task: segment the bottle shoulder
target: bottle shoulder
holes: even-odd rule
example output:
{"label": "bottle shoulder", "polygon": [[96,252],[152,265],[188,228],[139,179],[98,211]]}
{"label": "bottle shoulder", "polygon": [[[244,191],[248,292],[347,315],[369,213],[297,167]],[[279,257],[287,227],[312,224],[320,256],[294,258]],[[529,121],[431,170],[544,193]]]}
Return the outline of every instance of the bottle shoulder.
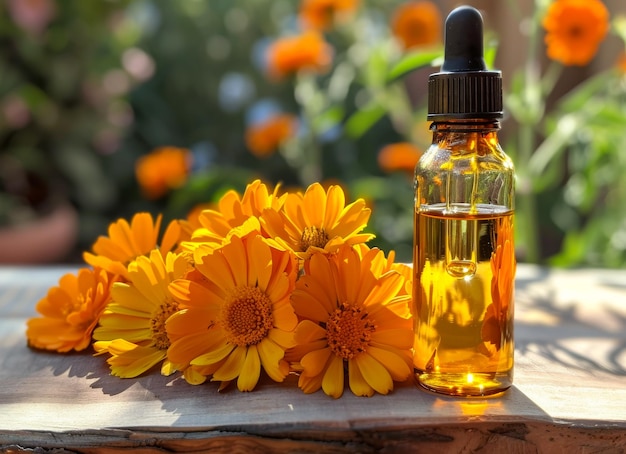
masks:
{"label": "bottle shoulder", "polygon": [[416,169],[447,170],[469,168],[477,170],[500,170],[504,172],[514,172],[514,165],[512,160],[497,143],[492,143],[487,146],[477,146],[461,149],[442,146],[438,143],[433,143],[422,156],[417,165]]}

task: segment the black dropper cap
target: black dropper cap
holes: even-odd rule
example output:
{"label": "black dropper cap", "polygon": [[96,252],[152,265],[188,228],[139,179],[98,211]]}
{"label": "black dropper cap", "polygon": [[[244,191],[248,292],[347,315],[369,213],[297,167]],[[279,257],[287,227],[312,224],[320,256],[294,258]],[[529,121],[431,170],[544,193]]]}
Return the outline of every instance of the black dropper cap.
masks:
{"label": "black dropper cap", "polygon": [[428,120],[437,121],[457,119],[498,119],[503,117],[502,90],[502,80],[500,71],[488,71],[483,56],[483,21],[480,12],[473,7],[462,6],[455,9],[448,15],[445,25],[445,52],[444,61],[440,72],[430,75],[428,83]]}

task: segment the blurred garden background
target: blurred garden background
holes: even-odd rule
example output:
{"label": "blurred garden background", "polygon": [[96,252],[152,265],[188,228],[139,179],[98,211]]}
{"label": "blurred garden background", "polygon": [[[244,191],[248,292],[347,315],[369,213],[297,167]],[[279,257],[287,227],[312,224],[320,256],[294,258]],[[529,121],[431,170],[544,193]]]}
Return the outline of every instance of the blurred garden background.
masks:
{"label": "blurred garden background", "polygon": [[[431,140],[425,109],[426,78],[441,65],[444,17],[460,2],[416,0],[0,0],[0,262],[78,262],[112,220],[142,211],[163,215],[165,220],[183,217],[216,201],[228,189],[242,190],[255,178],[287,188],[303,188],[314,181],[343,185],[350,200],[365,198],[373,212],[366,231],[377,234],[373,244],[396,252],[397,261],[412,261],[413,167]],[[623,0],[466,0],[482,12],[485,22],[486,58],[490,66],[503,71],[506,115],[502,122],[501,143],[517,167],[517,244],[519,260],[561,266],[625,267],[626,259],[626,5]],[[38,219],[50,219],[60,206],[64,215],[40,231],[28,230]],[[18,243],[19,232],[30,232],[27,243],[13,256],[7,247]],[[36,256],[47,245],[55,250]],[[69,234],[66,239],[53,237],[56,232]]]}

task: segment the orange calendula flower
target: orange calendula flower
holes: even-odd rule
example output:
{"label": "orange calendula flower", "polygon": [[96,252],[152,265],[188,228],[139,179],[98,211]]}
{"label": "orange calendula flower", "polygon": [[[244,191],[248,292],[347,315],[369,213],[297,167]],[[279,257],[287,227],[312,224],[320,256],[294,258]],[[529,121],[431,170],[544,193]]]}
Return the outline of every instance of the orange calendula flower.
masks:
{"label": "orange calendula flower", "polygon": [[325,30],[331,27],[335,20],[344,21],[350,17],[358,7],[360,0],[304,0],[301,2],[299,15],[302,23],[306,28],[311,28],[319,30]]}
{"label": "orange calendula flower", "polygon": [[199,279],[183,279],[176,281],[169,288],[179,303],[181,309],[167,321],[166,327],[172,342],[168,352],[169,360],[184,367],[184,377],[189,383],[200,384],[211,375],[213,381],[221,381],[223,386],[236,379],[239,391],[253,391],[260,377],[262,368],[273,381],[282,382],[289,372],[289,365],[284,359],[285,349],[293,345],[293,333],[297,320],[289,299],[295,284],[298,268],[295,258],[291,253],[272,248],[255,232],[242,237],[232,236],[229,242],[215,249],[199,248],[194,252],[195,269]]}
{"label": "orange calendula flower", "polygon": [[91,343],[93,331],[101,314],[110,300],[110,284],[116,280],[103,269],[82,268],[76,275],[69,273],[60,278],[58,286],[50,288],[46,296],[38,302],[36,309],[43,317],[30,319],[27,324],[27,334],[28,342],[32,347],[63,352],[67,352],[71,350],[81,351],[88,347]]}
{"label": "orange calendula flower", "polygon": [[392,270],[402,274],[405,279],[405,293],[410,294],[412,293],[412,287],[413,271],[412,266],[402,263],[395,262],[395,250],[390,250],[385,261],[384,256],[376,255],[372,256],[371,249],[367,244],[363,243],[353,246],[353,248],[359,255],[362,259],[365,257],[375,258],[375,260],[370,260],[371,268],[372,272],[377,275],[381,275]]}
{"label": "orange calendula flower", "polygon": [[609,30],[609,12],[603,3],[599,0],[558,0],[550,5],[543,20],[543,26],[546,31],[545,42],[547,46],[547,54],[549,58],[565,65],[575,65],[584,66],[595,56],[597,49]]}
{"label": "orange calendula flower", "polygon": [[282,210],[265,210],[260,220],[262,225],[268,234],[269,241],[279,247],[293,251],[301,259],[306,261],[314,251],[329,253],[336,251],[343,244],[353,245],[366,242],[374,238],[374,234],[360,233],[367,225],[371,212],[363,199],[358,199],[346,206],[345,194],[339,185],[331,185],[326,192],[320,183],[314,183],[309,186],[304,194],[300,192],[288,194]]}
{"label": "orange calendula flower", "polygon": [[189,149],[173,147],[160,147],[150,153],[139,158],[136,163],[135,170],[137,180],[142,191],[145,196],[150,199],[157,199],[163,196],[173,189],[181,187],[187,180],[191,166],[192,155]]}
{"label": "orange calendula flower", "polygon": [[322,72],[329,68],[332,60],[332,49],[319,33],[312,31],[308,31],[298,35],[281,38],[277,40],[269,47],[267,56],[268,60],[268,72],[273,77],[279,78],[296,73],[303,70]]}
{"label": "orange calendula flower", "polygon": [[199,215],[197,221],[202,226],[195,230],[192,236],[192,241],[184,243],[183,247],[187,250],[193,250],[201,243],[210,243],[219,244],[230,235],[233,228],[240,227],[252,217],[259,217],[267,209],[281,209],[287,194],[278,195],[279,188],[278,184],[270,193],[270,188],[260,180],[256,180],[246,186],[243,196],[234,190],[227,191],[220,199],[216,208],[203,210]]}
{"label": "orange calendula flower", "polygon": [[181,230],[178,221],[173,221],[167,226],[159,246],[158,241],[162,216],[160,215],[153,221],[151,214],[143,212],[135,214],[130,223],[124,219],[120,219],[110,225],[108,229],[108,236],[100,236],[92,247],[93,253],[85,252],[82,257],[90,265],[100,267],[115,275],[119,275],[128,280],[127,265],[138,257],[150,253],[154,248],[159,248],[163,254],[174,250],[180,238]]}
{"label": "orange calendula flower", "polygon": [[516,270],[516,260],[513,242],[513,226],[511,216],[501,219],[502,225],[497,241],[496,249],[491,258],[491,269],[492,273],[491,288],[491,303],[487,308],[481,334],[484,341],[493,344],[498,351],[504,342],[512,338],[513,333],[507,331],[513,317],[513,306],[514,278]]}
{"label": "orange calendula flower", "polygon": [[316,253],[304,265],[305,272],[298,280],[292,296],[292,303],[300,321],[295,332],[296,346],[288,352],[288,359],[294,362],[293,366],[300,374],[298,385],[306,394],[322,389],[327,395],[337,398],[343,394],[346,365],[350,389],[357,396],[371,396],[375,392],[386,394],[393,390],[393,381],[405,381],[412,373],[412,363],[413,325],[409,308],[410,295],[405,292],[405,276],[391,269],[379,275],[380,271],[388,268],[388,263],[382,251],[375,249],[360,252],[349,246],[343,246],[335,255],[328,255]]}
{"label": "orange calendula flower", "polygon": [[408,1],[398,6],[399,7],[393,13],[391,26],[394,36],[398,39],[405,49],[435,45],[440,43],[442,38],[441,25],[441,13],[435,4],[430,1]]}
{"label": "orange calendula flower", "polygon": [[414,171],[417,163],[422,155],[422,151],[413,144],[406,142],[401,142],[387,145],[381,149],[378,155],[378,163],[381,169],[386,172],[389,173],[397,171],[403,171],[412,174]]}
{"label": "orange calendula flower", "polygon": [[154,250],[147,256],[140,256],[128,266],[129,283],[115,283],[111,290],[111,301],[100,318],[100,325],[94,332],[93,336],[96,341],[93,346],[98,354],[110,353],[107,363],[111,366],[111,373],[122,378],[136,377],[162,362],[161,372],[167,376],[177,369],[165,358],[170,343],[165,327],[166,320],[178,309],[178,305],[169,292],[168,287],[171,282],[185,276],[190,269],[189,263],[184,256],[169,252],[164,257],[158,250]]}
{"label": "orange calendula flower", "polygon": [[271,117],[262,122],[249,126],[246,131],[245,136],[246,145],[251,152],[256,156],[262,158],[270,156],[280,145],[295,134],[297,127],[297,120],[294,115],[286,114],[280,114]]}

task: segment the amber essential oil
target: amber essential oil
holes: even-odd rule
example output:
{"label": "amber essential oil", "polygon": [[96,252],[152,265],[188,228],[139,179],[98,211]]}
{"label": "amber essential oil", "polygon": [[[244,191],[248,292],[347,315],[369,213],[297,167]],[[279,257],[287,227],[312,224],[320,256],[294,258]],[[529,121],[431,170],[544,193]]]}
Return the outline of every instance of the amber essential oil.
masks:
{"label": "amber essential oil", "polygon": [[512,385],[514,344],[513,337],[513,294],[511,273],[515,271],[515,259],[513,253],[513,214],[507,207],[490,205],[472,207],[468,205],[444,206],[430,205],[427,210],[416,210],[415,251],[416,279],[414,283],[415,363],[420,385],[429,390],[452,395],[470,396],[487,395],[502,392]]}

